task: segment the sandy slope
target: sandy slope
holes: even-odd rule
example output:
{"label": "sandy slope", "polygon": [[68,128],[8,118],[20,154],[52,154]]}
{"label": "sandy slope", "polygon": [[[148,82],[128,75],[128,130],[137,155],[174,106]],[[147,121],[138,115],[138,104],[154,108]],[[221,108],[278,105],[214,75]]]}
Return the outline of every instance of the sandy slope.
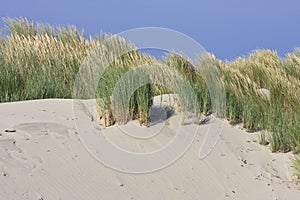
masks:
{"label": "sandy slope", "polygon": [[[291,154],[272,154],[267,147],[261,146],[255,142],[257,136],[253,134],[248,134],[236,127],[232,127],[225,123],[221,138],[209,156],[203,160],[198,159],[199,146],[204,137],[203,133],[208,129],[209,124],[200,126],[197,136],[190,149],[177,161],[168,167],[153,173],[143,174],[131,174],[115,171],[95,160],[87,151],[81,143],[75,128],[72,110],[72,100],[40,100],[34,101],[0,104],[0,200],[33,199],[42,199],[46,200],[59,199],[81,200],[98,199],[181,199],[262,199],[266,200],[283,199],[299,199],[300,191],[293,185],[292,180]],[[129,150],[142,152],[160,147],[158,140],[148,141],[137,141],[131,142],[129,138],[120,133],[116,127],[112,127],[105,130],[115,143]],[[172,135],[172,126],[169,131],[160,137],[160,141],[168,140]],[[3,131],[8,128],[17,130],[11,133]]]}

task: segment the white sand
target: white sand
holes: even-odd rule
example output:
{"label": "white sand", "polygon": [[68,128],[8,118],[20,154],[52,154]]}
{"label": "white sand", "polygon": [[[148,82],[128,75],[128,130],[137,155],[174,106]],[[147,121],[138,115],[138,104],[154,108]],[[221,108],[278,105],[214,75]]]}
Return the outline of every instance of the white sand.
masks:
{"label": "white sand", "polygon": [[[237,127],[233,127],[225,123],[221,138],[209,156],[202,160],[197,157],[200,144],[204,137],[203,133],[208,129],[209,125],[201,125],[195,140],[189,150],[178,160],[170,166],[156,172],[144,174],[130,174],[117,171],[105,166],[91,156],[83,146],[76,131],[72,111],[72,100],[40,100],[34,101],[0,104],[0,200],[7,200],[28,199],[33,200],[44,199],[42,200],[67,199],[73,200],[108,199],[135,199],[139,200],[148,199],[178,199],[182,200],[189,199],[242,199],[287,200],[300,199],[300,190],[295,187],[292,181],[293,173],[292,162],[293,154],[272,154],[268,148],[257,144],[257,135],[244,132]],[[105,130],[116,144],[131,151],[143,152],[159,148],[157,140],[131,142],[129,137],[125,136],[114,126]],[[165,132],[159,141],[167,140],[173,134]],[[16,129],[16,132],[5,132],[4,129]],[[172,118],[169,125],[172,131]]]}

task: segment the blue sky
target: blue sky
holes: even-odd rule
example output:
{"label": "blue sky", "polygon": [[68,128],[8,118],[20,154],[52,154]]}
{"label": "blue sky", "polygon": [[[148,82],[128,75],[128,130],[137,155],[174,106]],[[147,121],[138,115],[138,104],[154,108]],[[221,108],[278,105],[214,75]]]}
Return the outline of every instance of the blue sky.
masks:
{"label": "blue sky", "polygon": [[[88,0],[84,1],[72,0],[51,0],[45,1],[41,0],[15,1],[17,0],[3,1],[0,1],[0,17],[24,17],[34,21],[56,25],[66,25],[71,24],[75,25],[80,29],[84,28],[86,35],[95,34],[101,31],[107,32],[118,33],[133,28],[149,26],[155,26],[173,29],[181,32],[191,37],[200,43],[206,50],[215,54],[218,58],[231,60],[239,56],[243,56],[255,49],[270,49],[277,50],[280,55],[294,51],[294,48],[300,47],[300,0],[294,0],[184,0],[150,0],[146,1],[140,0],[120,0],[100,1]],[[2,20],[0,24],[3,29],[5,27]]]}

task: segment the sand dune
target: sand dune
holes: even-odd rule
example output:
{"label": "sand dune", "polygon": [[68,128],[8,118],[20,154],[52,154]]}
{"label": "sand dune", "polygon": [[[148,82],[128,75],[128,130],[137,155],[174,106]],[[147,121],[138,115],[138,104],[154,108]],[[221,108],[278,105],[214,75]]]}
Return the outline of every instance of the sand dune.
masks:
{"label": "sand dune", "polygon": [[[139,174],[124,173],[114,170],[98,161],[87,151],[81,142],[75,126],[72,108],[72,100],[52,99],[0,104],[0,200],[37,199],[51,200],[56,199],[84,200],[101,199],[150,199],[198,199],[262,199],[267,200],[298,199],[300,195],[300,190],[295,187],[293,181],[292,154],[272,154],[268,148],[257,143],[257,135],[244,132],[237,127],[233,127],[225,122],[221,137],[212,152],[203,160],[198,158],[199,148],[207,130],[211,124],[200,125],[193,144],[179,160],[165,168],[151,173]],[[104,130],[110,139],[119,146],[129,151],[140,152],[146,152],[159,148],[173,137],[175,116],[170,118],[166,127],[156,139],[131,141],[131,138],[125,135],[115,126]],[[4,130],[14,130],[8,132]]]}

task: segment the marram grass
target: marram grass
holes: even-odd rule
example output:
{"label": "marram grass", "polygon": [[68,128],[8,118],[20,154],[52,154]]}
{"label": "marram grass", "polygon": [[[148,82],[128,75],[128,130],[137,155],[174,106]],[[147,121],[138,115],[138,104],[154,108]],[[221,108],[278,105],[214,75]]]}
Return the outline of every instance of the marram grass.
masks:
{"label": "marram grass", "polygon": [[[71,98],[76,75],[85,58],[92,53],[94,49],[99,49],[99,53],[109,52],[121,48],[125,48],[127,44],[126,40],[107,34],[102,34],[88,39],[73,26],[56,28],[40,24],[36,25],[25,19],[16,19],[6,19],[7,29],[2,31],[0,35],[0,102],[6,102],[47,98]],[[248,57],[240,58],[230,62],[224,62],[217,59],[212,55],[208,55],[199,64],[214,64],[221,72],[222,81],[226,91],[226,119],[232,124],[243,122],[243,128],[248,131],[261,131],[260,142],[265,145],[269,144],[272,152],[286,152],[291,151],[296,154],[300,153],[300,50],[287,54],[285,58],[280,58],[275,51],[265,50],[258,50],[251,53]],[[192,66],[188,59],[174,54],[168,54],[163,61],[159,61],[152,57],[135,50],[118,57],[113,57],[114,62],[111,63],[99,81],[96,93],[97,102],[98,118],[103,118],[106,126],[116,123],[125,123],[131,119],[138,119],[142,125],[148,125],[150,121],[150,110],[153,96],[174,92],[160,84],[146,84],[138,88],[131,94],[129,104],[129,114],[121,111],[116,114],[113,113],[113,105],[111,105],[111,91],[122,76],[131,70],[135,69],[137,65],[152,65],[163,64],[182,75],[188,82],[196,94],[199,107],[196,112],[208,115],[213,112],[212,108],[211,95],[201,73]],[[151,78],[169,81],[172,75],[167,70],[158,73],[156,77],[150,77],[146,74],[142,78],[146,79]],[[299,178],[300,171],[299,160],[295,163]],[[115,101],[117,105],[125,106],[123,101]],[[110,42],[104,42],[106,38],[111,38]],[[128,83],[139,80],[130,79]]]}

